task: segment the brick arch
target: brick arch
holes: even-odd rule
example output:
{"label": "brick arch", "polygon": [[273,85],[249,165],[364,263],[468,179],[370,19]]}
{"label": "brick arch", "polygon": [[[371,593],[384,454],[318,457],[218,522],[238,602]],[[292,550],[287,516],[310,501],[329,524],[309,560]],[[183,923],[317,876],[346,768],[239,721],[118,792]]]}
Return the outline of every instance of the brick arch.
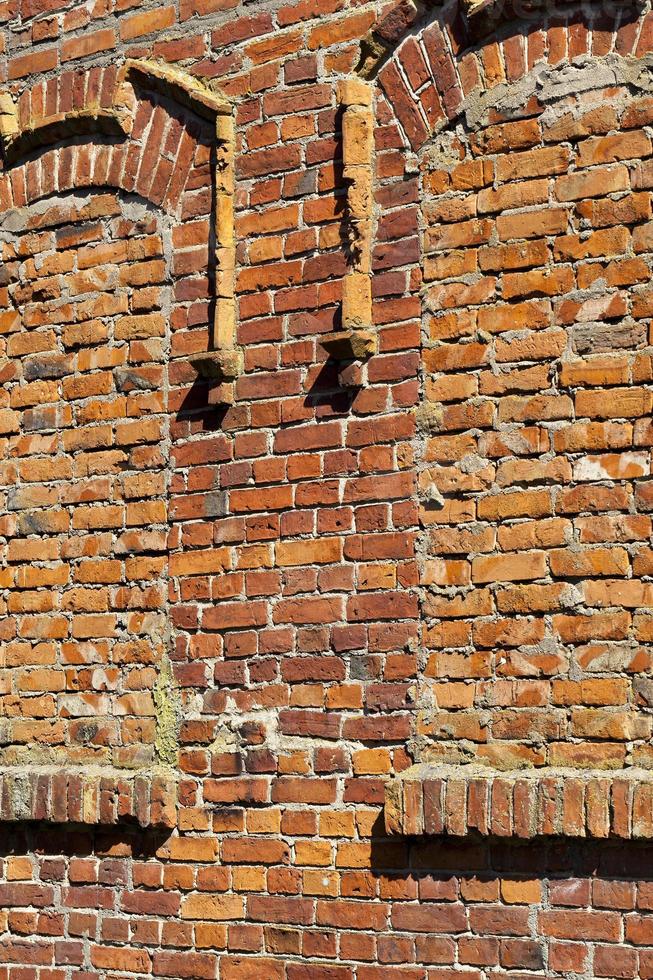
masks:
{"label": "brick arch", "polygon": [[25,131],[42,122],[74,112],[78,113],[95,106],[108,111],[112,108],[117,79],[118,69],[114,64],[106,67],[97,66],[84,71],[67,70],[47,80],[37,81],[34,85],[23,90],[16,101],[16,114],[20,131]]}
{"label": "brick arch", "polygon": [[[86,72],[65,72],[56,78],[39,82],[23,92],[14,105],[5,93],[3,101],[3,147],[7,168],[0,179],[0,201],[4,207],[20,207],[50,194],[63,193],[76,187],[109,186],[137,194],[171,214],[183,212],[185,189],[196,178],[195,169],[206,164],[207,148],[215,139],[215,127],[210,127],[211,116],[231,114],[227,102],[180,72],[167,71],[154,63],[128,61],[121,67],[93,68]],[[193,109],[198,118],[182,120],[170,103]],[[164,100],[151,98],[153,90],[164,96]],[[84,142],[71,142],[84,136]]]}
{"label": "brick arch", "polygon": [[29,129],[41,121],[73,112],[81,112],[95,105],[107,110],[112,108],[118,72],[117,65],[109,65],[105,67],[97,66],[84,71],[67,70],[62,72],[55,77],[38,81],[30,87],[23,90],[17,100],[16,111],[21,130]]}
{"label": "brick arch", "polygon": [[[0,93],[0,135],[6,169],[0,176],[0,209],[20,208],[41,198],[79,188],[107,186],[138,195],[170,215],[176,225],[205,220],[209,231],[204,242],[195,241],[193,231],[189,237],[190,245],[207,253],[202,266],[202,255],[175,255],[173,273],[180,297],[202,296],[196,281],[203,277],[210,288],[205,297],[210,306],[208,332],[195,330],[193,337],[181,341],[175,353],[196,355],[208,348],[208,356],[199,356],[186,368],[212,379],[215,401],[233,401],[233,380],[242,372],[243,358],[235,346],[234,278],[235,252],[233,204],[235,134],[232,104],[214,87],[173,66],[157,61],[128,59],[119,67],[93,68],[86,72],[65,72],[54,79],[39,82],[23,92],[15,104],[8,92]],[[183,279],[197,280],[185,290]]]}
{"label": "brick arch", "polygon": [[[3,209],[20,208],[47,197],[64,194],[76,189],[95,187],[108,188],[134,193],[167,212],[176,211],[179,201],[178,183],[186,183],[191,167],[184,173],[182,160],[175,158],[181,172],[176,187],[170,175],[167,182],[158,179],[158,173],[149,171],[143,160],[144,146],[130,141],[122,144],[85,143],[62,146],[44,150],[35,158],[17,165],[0,177],[0,203]],[[129,159],[132,167],[130,175],[125,173],[125,165]]]}
{"label": "brick arch", "polygon": [[586,8],[572,9],[563,18],[558,15],[531,21],[511,21],[476,45],[469,21],[462,17],[457,0],[453,0],[440,9],[426,27],[402,40],[377,74],[378,83],[401,125],[406,145],[416,153],[438,132],[460,116],[470,98],[478,98],[504,84],[516,84],[540,64],[553,66],[585,56],[602,57],[611,53],[624,57],[642,57],[653,49],[653,13],[634,15],[626,10],[618,20],[606,21],[601,11],[591,18]]}

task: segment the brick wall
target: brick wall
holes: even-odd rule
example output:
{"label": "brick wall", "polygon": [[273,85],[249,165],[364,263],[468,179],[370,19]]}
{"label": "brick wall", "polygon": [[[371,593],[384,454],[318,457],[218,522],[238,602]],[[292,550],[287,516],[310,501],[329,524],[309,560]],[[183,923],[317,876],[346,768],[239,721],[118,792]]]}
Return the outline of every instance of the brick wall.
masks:
{"label": "brick wall", "polygon": [[284,980],[526,980],[531,977],[653,978],[651,682],[651,215],[653,108],[648,75],[653,19],[646,10],[560,7],[511,21],[498,6],[301,0],[298,4],[181,0],[173,4],[8,0],[0,5],[2,52],[0,215],[0,817],[6,824],[0,859],[0,980],[111,980],[135,976]]}
{"label": "brick wall", "polygon": [[[7,311],[6,355],[10,358],[5,379],[4,437],[16,445],[4,463],[6,557],[7,617],[3,689],[4,701],[3,761],[94,763],[101,760],[129,766],[153,761],[155,664],[160,660],[167,600],[165,579],[167,422],[161,397],[163,337],[166,333],[163,235],[155,216],[109,193],[87,193],[21,209],[22,234],[16,234],[5,248],[6,290],[15,309]],[[147,622],[147,630],[134,622],[137,617]]]}
{"label": "brick wall", "polygon": [[650,549],[650,251],[649,135],[643,127],[651,101],[617,84],[594,89],[595,66],[575,79],[582,95],[570,94],[558,112],[542,75],[536,97],[549,108],[533,115],[533,105],[503,121],[500,106],[493,109],[494,122],[452,139],[449,131],[434,142],[424,175],[425,289],[430,347],[424,351],[424,399],[433,412],[424,442],[421,488],[425,500],[424,635],[427,687],[418,733],[439,743],[422,754],[458,761],[471,753],[497,766],[649,766],[651,718],[648,712]]}

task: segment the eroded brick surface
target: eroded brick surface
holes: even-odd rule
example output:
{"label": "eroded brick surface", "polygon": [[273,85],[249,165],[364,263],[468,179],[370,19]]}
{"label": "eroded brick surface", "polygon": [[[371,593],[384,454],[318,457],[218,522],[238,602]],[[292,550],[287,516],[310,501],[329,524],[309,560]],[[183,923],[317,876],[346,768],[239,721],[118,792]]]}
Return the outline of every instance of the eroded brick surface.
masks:
{"label": "eroded brick surface", "polygon": [[152,763],[155,730],[153,689],[166,644],[167,614],[166,562],[168,425],[164,395],[165,355],[169,344],[166,231],[156,217],[111,193],[60,197],[56,204],[20,210],[21,234],[12,235],[2,251],[10,306],[5,312],[7,365],[3,411],[6,560],[3,585],[6,591],[3,762],[109,762],[117,767]]}

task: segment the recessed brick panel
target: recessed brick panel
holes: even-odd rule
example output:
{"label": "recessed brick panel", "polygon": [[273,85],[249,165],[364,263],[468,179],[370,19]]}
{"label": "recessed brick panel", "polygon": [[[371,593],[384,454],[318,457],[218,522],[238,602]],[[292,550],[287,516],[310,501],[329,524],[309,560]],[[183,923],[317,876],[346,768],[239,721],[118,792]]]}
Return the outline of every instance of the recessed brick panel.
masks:
{"label": "recessed brick panel", "polygon": [[[575,766],[582,768],[649,765],[651,722],[642,685],[651,665],[643,632],[651,600],[647,560],[651,527],[646,492],[650,480],[651,340],[647,301],[651,259],[645,234],[652,214],[649,192],[639,190],[639,175],[653,149],[648,133],[634,123],[646,97],[633,97],[622,87],[592,90],[590,78],[584,95],[556,113],[528,108],[505,121],[487,119],[467,139],[438,136],[423,171],[424,263],[427,341],[423,352],[425,432],[421,447],[424,649],[424,709],[417,722],[422,761],[465,762],[471,757],[500,768]],[[608,134],[616,127],[623,131],[618,141]]]}
{"label": "recessed brick panel", "polygon": [[166,359],[169,342],[169,231],[142,205],[116,193],[85,193],[60,197],[20,211],[20,234],[12,234],[3,246],[6,306],[3,312],[7,361],[3,415],[5,458],[2,472],[5,536],[3,584],[6,616],[3,763],[103,764],[132,767],[154,763],[155,710],[152,692],[165,650],[167,622],[167,467],[169,439],[165,400]]}

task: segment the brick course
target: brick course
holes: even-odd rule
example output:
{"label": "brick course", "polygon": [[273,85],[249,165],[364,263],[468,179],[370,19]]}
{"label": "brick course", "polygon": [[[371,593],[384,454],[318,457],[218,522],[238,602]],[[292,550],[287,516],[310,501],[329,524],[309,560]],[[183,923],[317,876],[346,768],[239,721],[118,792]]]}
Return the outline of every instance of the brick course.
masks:
{"label": "brick course", "polygon": [[519,980],[547,976],[653,978],[651,731],[651,274],[652,106],[645,75],[653,39],[651,13],[619,6],[617,20],[569,5],[514,22],[494,4],[356,3],[328,0],[239,5],[238,0],[188,0],[155,6],[120,0],[79,6],[60,0],[0,2],[3,170],[0,174],[0,818],[8,825],[0,859],[0,980],[108,980],[137,977],[315,980]]}

